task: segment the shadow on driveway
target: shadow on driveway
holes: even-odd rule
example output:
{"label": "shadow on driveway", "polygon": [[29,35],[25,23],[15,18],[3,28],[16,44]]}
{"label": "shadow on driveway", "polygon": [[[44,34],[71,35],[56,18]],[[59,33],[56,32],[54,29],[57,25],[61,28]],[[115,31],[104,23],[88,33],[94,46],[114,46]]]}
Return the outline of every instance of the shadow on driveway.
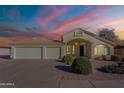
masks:
{"label": "shadow on driveway", "polygon": [[6,55],[4,56],[0,56],[0,58],[5,59],[11,59],[10,56],[11,55]]}
{"label": "shadow on driveway", "polygon": [[63,60],[59,59],[55,60],[58,62],[64,63]]}
{"label": "shadow on driveway", "polygon": [[71,66],[59,65],[55,67],[58,69],[66,72],[71,72],[72,74],[71,67]]}

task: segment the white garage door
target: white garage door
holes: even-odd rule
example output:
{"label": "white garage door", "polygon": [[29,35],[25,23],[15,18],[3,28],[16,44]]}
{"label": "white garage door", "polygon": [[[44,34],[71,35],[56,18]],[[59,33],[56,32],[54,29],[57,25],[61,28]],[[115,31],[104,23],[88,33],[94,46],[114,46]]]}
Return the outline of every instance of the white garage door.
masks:
{"label": "white garage door", "polygon": [[49,59],[59,59],[60,57],[60,51],[61,53],[60,48],[61,47],[47,47],[46,50],[46,58]]}
{"label": "white garage door", "polygon": [[15,59],[41,59],[42,57],[42,48],[15,48]]}
{"label": "white garage door", "polygon": [[10,55],[10,49],[8,48],[0,48],[0,55]]}

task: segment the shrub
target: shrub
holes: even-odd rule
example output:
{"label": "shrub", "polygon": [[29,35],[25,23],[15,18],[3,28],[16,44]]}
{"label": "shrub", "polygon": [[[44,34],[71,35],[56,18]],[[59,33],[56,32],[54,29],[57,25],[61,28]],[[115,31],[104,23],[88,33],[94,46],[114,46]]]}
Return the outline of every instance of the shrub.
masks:
{"label": "shrub", "polygon": [[111,56],[110,55],[106,55],[106,60],[109,61],[111,60]]}
{"label": "shrub", "polygon": [[123,74],[124,74],[124,63],[116,63],[111,65],[105,66],[101,66],[103,67],[98,68],[98,70],[103,72],[110,73]]}
{"label": "shrub", "polygon": [[68,54],[63,57],[63,62],[66,64],[71,65],[73,63],[73,59],[72,55]]}
{"label": "shrub", "polygon": [[99,60],[99,56],[95,56],[94,58],[95,60]]}
{"label": "shrub", "polygon": [[92,72],[92,66],[90,60],[86,57],[77,57],[74,61],[71,66],[73,72],[84,74],[88,74]]}
{"label": "shrub", "polygon": [[95,57],[96,60],[107,60],[105,55],[103,55]]}
{"label": "shrub", "polygon": [[102,60],[106,60],[106,56],[104,55],[100,56],[102,57]]}

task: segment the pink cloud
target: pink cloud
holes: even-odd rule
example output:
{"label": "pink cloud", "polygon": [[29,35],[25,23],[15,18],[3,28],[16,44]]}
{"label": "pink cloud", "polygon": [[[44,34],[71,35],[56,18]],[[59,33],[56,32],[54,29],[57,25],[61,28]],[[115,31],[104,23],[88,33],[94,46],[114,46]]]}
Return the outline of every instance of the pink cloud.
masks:
{"label": "pink cloud", "polygon": [[48,18],[45,19],[43,23],[45,24],[43,25],[47,25],[46,26],[51,22],[53,21],[64,13],[65,13],[70,9],[66,6],[65,6],[63,7],[58,11],[59,10],[57,10],[51,13],[48,17]]}
{"label": "pink cloud", "polygon": [[52,7],[51,5],[47,5],[49,6],[44,6],[44,10],[43,11],[39,10],[38,15],[37,13],[33,20],[37,22],[38,24],[43,25],[44,25],[43,22],[44,19],[42,18],[46,12],[50,10]]}
{"label": "pink cloud", "polygon": [[63,7],[58,10],[60,11],[56,10],[55,10],[46,17],[47,18],[42,19],[42,17],[39,17],[42,16],[45,12],[46,11],[49,11],[47,10],[54,8],[51,6],[47,7],[46,7],[44,11],[44,12],[42,12],[38,15],[41,15],[38,17],[36,16],[37,17],[36,20],[37,22],[43,26],[43,28],[47,30],[48,26],[48,24],[55,20],[56,19],[64,13],[65,13],[69,10],[68,6],[63,6]]}
{"label": "pink cloud", "polygon": [[71,27],[78,25],[79,25],[84,22],[84,24],[89,21],[93,22],[91,21],[97,18],[96,17],[101,15],[101,13],[103,13],[110,8],[112,7],[99,7],[97,10],[89,11],[85,14],[80,15],[77,17],[71,20],[61,24],[51,31],[56,32],[62,32],[66,30]]}

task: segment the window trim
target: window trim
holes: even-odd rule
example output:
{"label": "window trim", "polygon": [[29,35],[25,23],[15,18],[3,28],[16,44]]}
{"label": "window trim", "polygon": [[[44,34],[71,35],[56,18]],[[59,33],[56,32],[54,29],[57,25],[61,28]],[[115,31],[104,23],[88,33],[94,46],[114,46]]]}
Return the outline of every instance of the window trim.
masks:
{"label": "window trim", "polygon": [[97,45],[94,47],[94,55],[96,56],[109,55],[109,50],[108,46],[101,44]]}

